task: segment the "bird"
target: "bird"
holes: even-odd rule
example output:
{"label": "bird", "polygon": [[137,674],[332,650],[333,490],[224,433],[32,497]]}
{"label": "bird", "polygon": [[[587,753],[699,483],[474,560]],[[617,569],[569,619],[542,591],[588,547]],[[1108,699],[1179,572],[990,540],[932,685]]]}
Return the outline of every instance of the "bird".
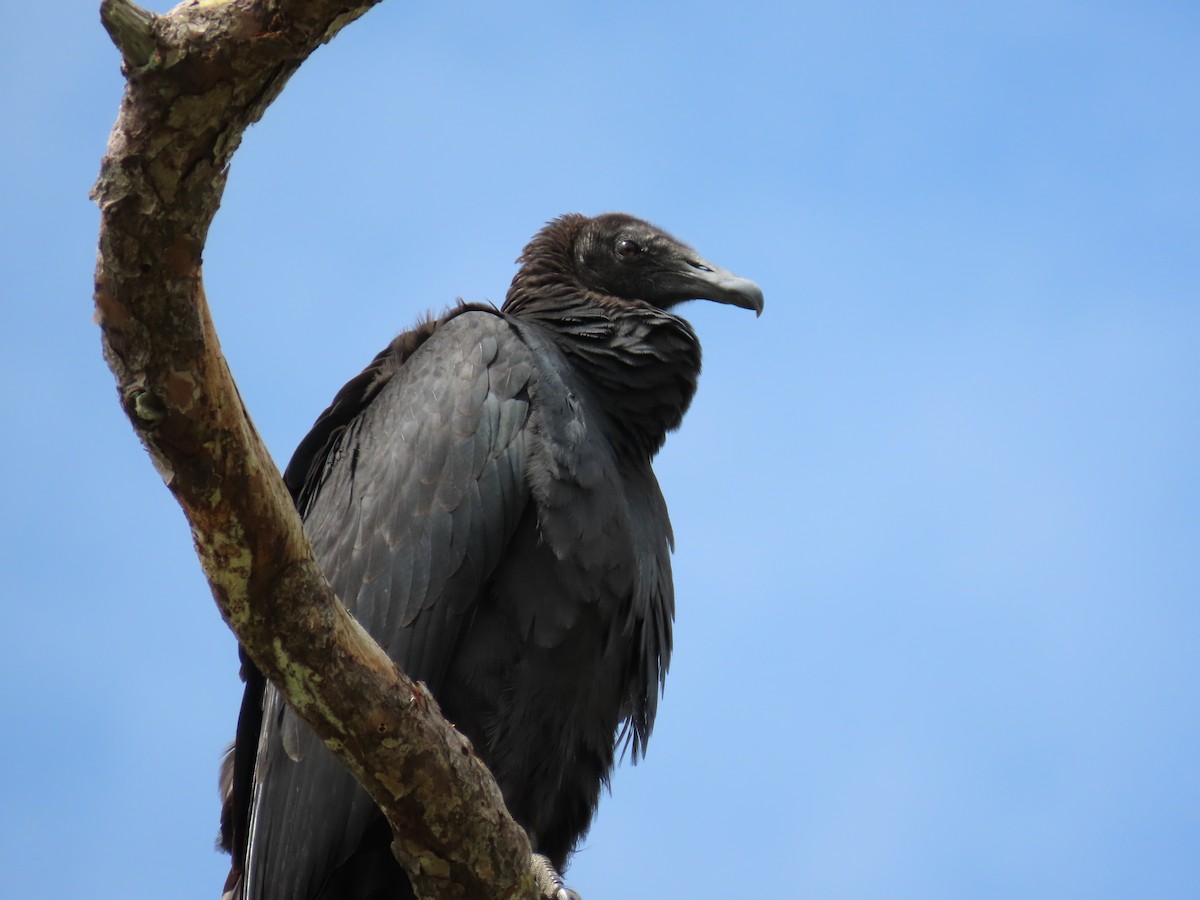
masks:
{"label": "bird", "polygon": [[[299,444],[283,475],[318,561],[339,599],[410,678],[422,681],[494,775],[511,815],[527,832],[549,898],[575,897],[560,875],[590,823],[620,750],[637,761],[646,751],[671,653],[675,602],[670,557],[675,545],[666,504],[651,465],[668,432],[678,428],[696,390],[702,355],[695,331],[675,310],[683,301],[704,299],[763,313],[763,292],[756,283],[722,269],[658,227],[624,213],[571,214],[551,220],[525,246],[502,307],[465,301],[399,335],[339,392]],[[361,900],[413,896],[405,874],[391,854],[391,831],[376,805],[242,652],[244,695],[234,742],[222,762],[221,846],[233,857],[223,896],[236,900]]]}

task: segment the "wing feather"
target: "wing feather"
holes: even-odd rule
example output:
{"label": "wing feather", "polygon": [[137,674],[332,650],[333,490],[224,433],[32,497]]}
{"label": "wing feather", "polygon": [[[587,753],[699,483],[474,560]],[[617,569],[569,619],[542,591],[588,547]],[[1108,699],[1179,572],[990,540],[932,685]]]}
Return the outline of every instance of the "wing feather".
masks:
{"label": "wing feather", "polygon": [[[476,309],[449,318],[424,339],[385,382],[371,381],[368,402],[352,418],[343,413],[324,415],[337,426],[323,460],[296,467],[305,477],[305,527],[327,577],[343,602],[410,677],[426,681],[435,692],[458,636],[530,497],[524,478],[531,384],[537,370],[527,346],[500,314]],[[351,853],[375,813],[373,803],[270,686],[266,690],[252,801],[246,898],[290,900],[313,896],[328,873]],[[390,362],[381,354],[372,366],[385,371]]]}

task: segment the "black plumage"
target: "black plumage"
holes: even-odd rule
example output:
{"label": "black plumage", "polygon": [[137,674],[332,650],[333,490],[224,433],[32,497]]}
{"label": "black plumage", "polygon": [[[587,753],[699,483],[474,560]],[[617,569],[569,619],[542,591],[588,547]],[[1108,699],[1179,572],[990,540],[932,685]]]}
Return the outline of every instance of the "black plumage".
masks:
{"label": "black plumage", "polygon": [[[527,830],[533,848],[560,870],[587,827],[624,731],[636,757],[645,750],[670,654],[674,602],[670,568],[671,526],[650,461],[692,400],[700,367],[700,346],[690,326],[670,310],[680,301],[705,298],[762,312],[762,293],[754,283],[727,273],[655,227],[621,213],[590,218],[571,214],[549,223],[526,247],[502,309],[466,303],[399,336],[341,391],[301,443],[284,474],[318,558],[340,599],[411,678],[423,680],[496,777],[512,815]],[[237,736],[224,768],[223,846],[234,855],[228,891],[243,900],[326,900],[405,896],[405,875],[391,857],[387,825],[370,799],[246,659],[246,688]]]}

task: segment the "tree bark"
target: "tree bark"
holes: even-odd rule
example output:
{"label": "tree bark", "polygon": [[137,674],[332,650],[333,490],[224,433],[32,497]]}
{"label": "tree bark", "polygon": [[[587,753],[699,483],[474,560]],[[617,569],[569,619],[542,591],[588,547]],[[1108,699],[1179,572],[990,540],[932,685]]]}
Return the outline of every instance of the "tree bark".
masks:
{"label": "tree bark", "polygon": [[207,232],[223,193],[229,162],[247,126],[258,120],[308,54],[374,5],[374,0],[192,0],[163,15],[150,14],[126,0],[103,0],[100,16],[122,56],[127,85],[93,196],[102,209],[94,299],[105,355],[115,377],[121,404],[161,475],[186,514],[200,560],[219,610],[253,660],[370,793],[398,836],[393,848],[421,898],[535,898],[527,837],[508,814],[497,786],[464,737],[446,723],[426,689],[408,680],[336,599],[316,563],[291,500],[244,408],[214,332],[202,286],[201,261]]}

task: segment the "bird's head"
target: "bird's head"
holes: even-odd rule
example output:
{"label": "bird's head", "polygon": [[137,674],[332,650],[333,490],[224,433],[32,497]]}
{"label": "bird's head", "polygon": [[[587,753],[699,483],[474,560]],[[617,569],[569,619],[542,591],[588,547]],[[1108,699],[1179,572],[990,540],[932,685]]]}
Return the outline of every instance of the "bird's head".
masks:
{"label": "bird's head", "polygon": [[[555,259],[557,267],[568,268],[578,285],[598,294],[630,301],[642,301],[664,310],[686,300],[705,299],[753,310],[760,316],[763,309],[763,292],[755,282],[738,276],[698,255],[692,248],[653,225],[624,213],[610,213],[592,217],[570,214],[550,222],[528,245],[519,261],[535,271],[526,273],[536,280],[541,261]],[[531,287],[520,283],[527,280],[519,272],[513,286]]]}
{"label": "bird's head", "polygon": [[628,300],[642,300],[664,309],[686,300],[705,299],[753,310],[760,315],[763,309],[763,293],[755,282],[740,277],[705,259],[689,246],[649,223],[625,214],[611,213],[588,219],[576,235],[573,250],[575,268],[580,279],[591,288]]}

